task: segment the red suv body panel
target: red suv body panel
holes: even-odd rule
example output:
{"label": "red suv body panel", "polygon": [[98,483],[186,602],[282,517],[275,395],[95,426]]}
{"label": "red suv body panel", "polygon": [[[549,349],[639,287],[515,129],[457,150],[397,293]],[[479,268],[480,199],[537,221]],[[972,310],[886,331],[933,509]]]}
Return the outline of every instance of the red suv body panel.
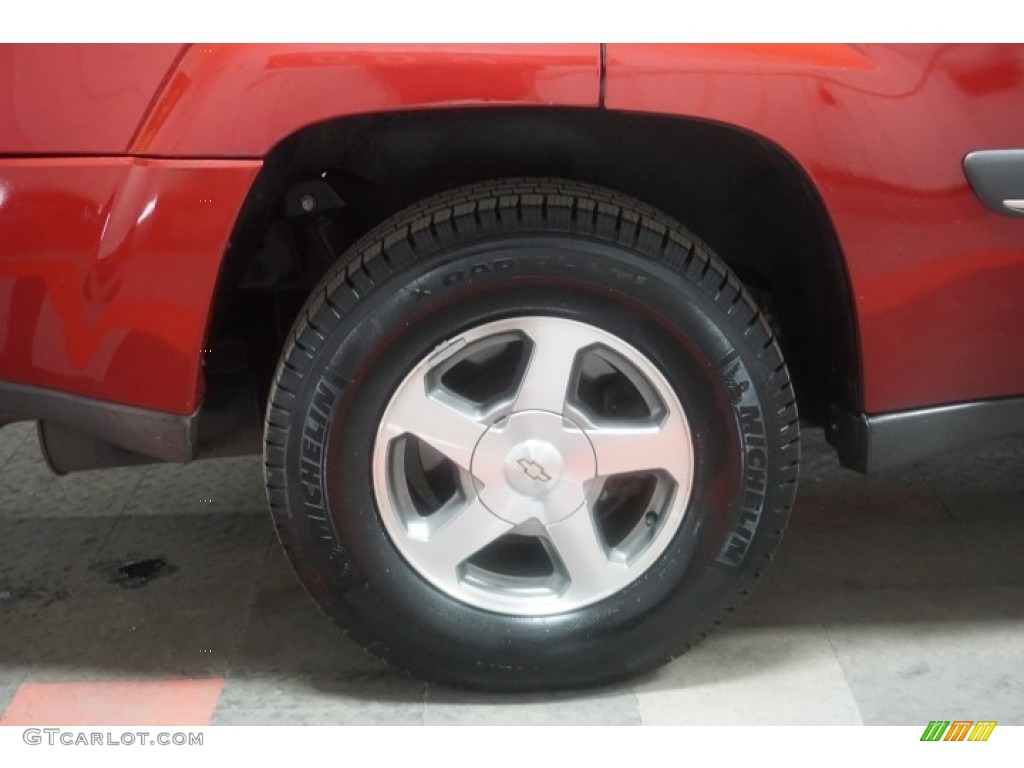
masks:
{"label": "red suv body panel", "polygon": [[201,350],[216,279],[227,242],[241,204],[261,164],[258,160],[232,161],[171,161],[128,157],[0,159],[0,226],[3,232],[0,248],[0,379],[116,402],[182,414],[194,412],[200,393]]}
{"label": "red suv body panel", "polygon": [[[60,46],[0,48],[0,379],[180,414],[192,413],[201,401],[201,356],[215,284],[233,224],[265,155],[282,139],[311,123],[358,114],[458,107],[565,106],[653,113],[719,122],[760,137],[788,154],[807,176],[830,216],[845,258],[859,327],[864,411],[877,413],[1024,393],[1024,337],[1015,330],[1019,303],[1024,293],[1024,223],[989,212],[972,194],[960,163],[971,150],[1024,147],[1024,49],[1016,46],[607,46],[603,63],[599,45],[506,46],[196,45],[187,47]],[[45,92],[54,96],[36,103],[30,95]]]}
{"label": "red suv body panel", "polygon": [[[381,111],[474,105],[597,106],[599,95],[599,45],[462,46],[193,45],[180,55],[174,47],[158,46],[132,79],[123,58],[140,59],[134,46],[52,46],[48,65],[38,47],[20,45],[0,59],[0,87],[5,86],[13,127],[0,137],[0,379],[178,414],[191,414],[200,402],[202,349],[214,288],[231,229],[266,151],[294,131],[328,117]],[[31,102],[13,95],[57,84],[58,93],[75,91],[83,78],[118,83],[127,91],[116,104],[140,123],[105,125],[96,112],[112,104],[114,85],[104,86],[95,100],[77,100],[61,124],[71,132],[64,142]],[[45,155],[104,150],[121,156],[6,158],[29,149]],[[74,65],[88,62],[89,78]]]}
{"label": "red suv body panel", "polygon": [[1024,393],[1024,336],[1017,331],[1024,288],[1024,222],[991,213],[974,196],[962,169],[963,156],[974,150],[1024,146],[1024,46],[939,45],[869,46],[689,46],[608,45],[606,108],[701,117],[745,129],[775,143],[796,160],[815,184],[833,221],[847,263],[860,335],[865,412],[876,413],[939,404]]}
{"label": "red suv body panel", "polygon": [[0,45],[0,155],[19,154],[35,155],[56,154],[118,154],[128,149],[140,125],[186,46],[178,45],[74,45],[64,44],[46,45]]}
{"label": "red suv body panel", "polygon": [[166,156],[263,157],[277,142],[306,126],[326,119],[401,110],[483,106],[598,106],[600,85],[600,46],[591,45],[320,45],[253,45],[191,46],[154,106],[129,152]]}

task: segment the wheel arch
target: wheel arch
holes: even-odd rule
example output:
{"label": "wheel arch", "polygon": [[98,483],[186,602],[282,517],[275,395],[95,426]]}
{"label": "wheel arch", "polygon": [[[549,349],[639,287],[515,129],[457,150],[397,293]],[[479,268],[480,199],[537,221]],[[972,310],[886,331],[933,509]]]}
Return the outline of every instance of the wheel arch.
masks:
{"label": "wheel arch", "polygon": [[[219,276],[211,312],[207,347],[223,346],[240,325],[257,329],[242,345],[255,360],[264,393],[288,328],[310,289],[342,251],[379,222],[423,197],[461,184],[506,176],[562,177],[615,189],[665,211],[703,238],[750,287],[777,329],[794,379],[802,414],[822,422],[831,403],[858,413],[861,402],[861,366],[852,294],[840,245],[822,197],[798,161],[776,144],[743,128],[698,119],[578,108],[502,108],[386,112],[328,120],[297,130],[272,148],[242,208]],[[327,204],[311,213],[300,210],[300,197],[309,192]]]}

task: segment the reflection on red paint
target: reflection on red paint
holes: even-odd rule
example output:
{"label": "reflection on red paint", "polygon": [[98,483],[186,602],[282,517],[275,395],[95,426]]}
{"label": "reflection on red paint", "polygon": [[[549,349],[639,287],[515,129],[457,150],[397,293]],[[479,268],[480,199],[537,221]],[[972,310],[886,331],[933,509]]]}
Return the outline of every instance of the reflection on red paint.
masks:
{"label": "reflection on red paint", "polygon": [[0,176],[5,180],[6,198],[0,212],[0,225],[5,235],[0,247],[0,371],[4,380],[63,390],[107,400],[189,414],[196,406],[200,348],[219,264],[240,205],[260,165],[259,161],[162,161],[135,159],[58,159],[0,160]]}
{"label": "reflection on red paint", "polygon": [[975,149],[1024,146],[1024,95],[1021,91],[1024,46],[889,45],[843,46],[663,46],[609,45],[606,105],[611,109],[698,116],[743,128],[770,140],[794,158],[815,184],[835,225],[847,264],[859,323],[866,411],[883,412],[935,404],[1024,393],[1024,336],[1016,332],[1024,286],[1024,221],[1001,217],[985,209],[972,195],[961,167],[962,157]]}
{"label": "reflection on red paint", "polygon": [[[389,111],[470,106],[599,107],[600,61],[598,45],[204,45],[159,47],[51,46],[45,57],[29,46],[0,46],[0,153],[0,288],[0,378],[184,414],[197,406],[201,348],[216,274],[232,224],[264,155],[288,135],[320,120]],[[605,108],[712,120],[758,135],[794,158],[823,199],[846,259],[860,335],[866,411],[877,412],[1024,393],[1024,335],[1015,332],[1024,285],[1024,221],[997,216],[980,205],[966,184],[961,159],[971,150],[1024,146],[1024,47],[977,45],[610,45],[606,48]],[[10,159],[26,153],[107,153],[108,157]],[[253,160],[180,160],[173,157],[249,158]]]}
{"label": "reflection on red paint", "polygon": [[183,45],[74,44],[48,45],[0,44],[0,154],[91,153],[117,153],[125,150]]}
{"label": "reflection on red paint", "polygon": [[597,106],[599,94],[599,46],[595,44],[537,45],[228,45],[191,46],[167,89],[161,94],[130,151],[152,155],[227,156],[262,156],[287,135],[318,121],[350,115],[399,110],[475,105]]}

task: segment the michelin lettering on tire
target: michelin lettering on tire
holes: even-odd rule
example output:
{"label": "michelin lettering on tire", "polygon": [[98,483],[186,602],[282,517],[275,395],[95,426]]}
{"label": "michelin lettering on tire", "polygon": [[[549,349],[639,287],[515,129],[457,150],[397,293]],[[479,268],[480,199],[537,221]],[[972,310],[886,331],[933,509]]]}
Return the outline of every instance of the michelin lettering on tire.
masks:
{"label": "michelin lettering on tire", "polygon": [[734,351],[718,364],[731,398],[743,444],[744,458],[744,485],[738,520],[717,558],[717,562],[737,568],[744,562],[760,523],[765,502],[766,489],[767,447],[761,407],[745,366]]}
{"label": "michelin lettering on tire", "polygon": [[323,484],[323,446],[332,408],[338,393],[325,381],[321,380],[317,385],[311,406],[308,411],[302,435],[299,475],[303,490],[304,510],[307,519],[321,526],[325,535],[329,532],[329,521],[324,505],[326,493]]}

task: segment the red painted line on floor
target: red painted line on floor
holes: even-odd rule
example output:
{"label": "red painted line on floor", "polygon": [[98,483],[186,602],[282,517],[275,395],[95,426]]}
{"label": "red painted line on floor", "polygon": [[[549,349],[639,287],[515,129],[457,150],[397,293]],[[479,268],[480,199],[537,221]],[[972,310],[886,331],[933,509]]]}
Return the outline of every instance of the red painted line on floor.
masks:
{"label": "red painted line on floor", "polygon": [[185,725],[204,726],[210,723],[224,683],[223,677],[197,680],[91,682],[25,682],[18,689],[0,721],[0,725],[22,726],[37,725],[70,726],[110,725],[115,726],[162,726]]}

